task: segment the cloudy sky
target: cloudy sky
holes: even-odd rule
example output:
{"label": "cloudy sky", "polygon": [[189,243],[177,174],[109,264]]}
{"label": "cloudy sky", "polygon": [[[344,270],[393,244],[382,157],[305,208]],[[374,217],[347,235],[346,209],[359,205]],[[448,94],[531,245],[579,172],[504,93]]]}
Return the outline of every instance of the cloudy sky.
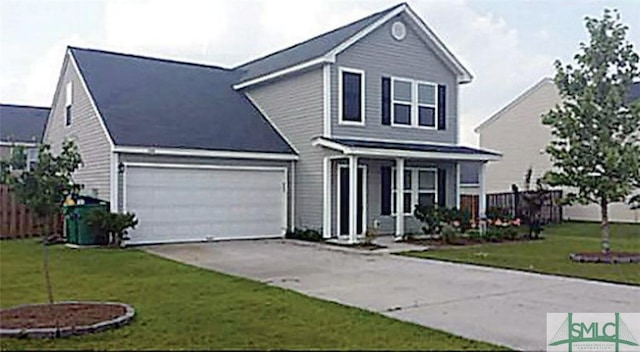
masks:
{"label": "cloudy sky", "polygon": [[[233,66],[304,40],[398,3],[392,0],[273,0],[267,1],[245,0],[0,0],[0,102],[50,106],[66,45],[73,45],[225,66]],[[583,20],[586,15],[600,17],[604,8],[618,8],[630,30],[627,35],[638,51],[640,43],[640,10],[637,0],[594,1],[590,0],[473,0],[415,0],[408,3],[428,24],[476,78],[461,89],[460,103],[462,127],[462,144],[477,145],[473,128],[545,76],[553,76],[553,60],[558,59],[567,62],[577,50],[579,42],[587,39]]]}

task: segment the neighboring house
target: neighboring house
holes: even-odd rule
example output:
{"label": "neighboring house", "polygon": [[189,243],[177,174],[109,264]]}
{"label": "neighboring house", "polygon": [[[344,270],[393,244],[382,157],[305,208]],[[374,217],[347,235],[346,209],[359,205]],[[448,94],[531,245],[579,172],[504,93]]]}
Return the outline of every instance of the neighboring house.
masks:
{"label": "neighboring house", "polygon": [[[489,164],[486,168],[486,189],[488,193],[509,192],[513,183],[517,184],[522,188],[524,181],[524,176],[528,168],[533,168],[533,179],[541,177],[552,167],[550,158],[545,149],[552,139],[551,131],[549,127],[542,124],[541,116],[549,111],[557,104],[561,103],[561,97],[552,79],[544,78],[476,128],[475,132],[479,133],[481,147],[501,152],[503,156],[499,162]],[[593,204],[586,206],[576,205],[563,207],[563,217],[567,220],[600,221],[600,210],[598,205]],[[627,204],[621,203],[612,203],[609,209],[609,220],[620,222],[640,222],[640,210],[631,210]],[[640,83],[635,83],[630,90],[629,99],[638,99],[640,95]]]}
{"label": "neighboring house", "polygon": [[0,159],[10,159],[12,152],[12,148],[16,146],[20,146],[24,147],[27,158],[27,168],[30,168],[33,164],[37,162],[38,154],[38,145],[41,141],[49,112],[50,108],[7,104],[0,104]]}
{"label": "neighboring house", "polygon": [[[72,47],[67,50],[44,139],[58,149],[65,138],[76,140],[85,163],[75,176],[93,194],[110,201],[112,211],[134,211],[140,220],[129,244],[266,237],[282,237],[287,229],[310,228],[321,230],[325,238],[337,237],[353,243],[369,229],[397,235],[420,229],[411,212],[415,203],[457,206],[460,198],[459,166],[462,161],[486,162],[499,159],[498,153],[458,145],[458,85],[471,82],[471,75],[417,15],[404,3],[288,48],[231,69]],[[396,216],[397,203],[403,215]]]}

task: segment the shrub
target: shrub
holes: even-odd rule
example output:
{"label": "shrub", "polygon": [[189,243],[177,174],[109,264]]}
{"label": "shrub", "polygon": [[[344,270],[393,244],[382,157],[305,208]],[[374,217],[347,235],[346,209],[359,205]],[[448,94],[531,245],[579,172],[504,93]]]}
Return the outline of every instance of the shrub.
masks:
{"label": "shrub", "polygon": [[112,213],[103,208],[93,209],[88,215],[87,224],[100,236],[105,236],[103,241],[112,246],[121,247],[123,241],[128,239],[126,236],[130,228],[132,229],[136,227],[138,223],[138,221],[133,213]]}
{"label": "shrub", "polygon": [[456,228],[449,224],[445,224],[442,228],[441,236],[443,241],[448,244],[453,244],[458,237],[459,232],[456,229]]}
{"label": "shrub", "polygon": [[307,228],[303,229],[298,228],[294,228],[293,232],[289,229],[285,235],[285,238],[290,239],[295,239],[313,242],[320,242],[324,240],[320,232],[316,230]]}

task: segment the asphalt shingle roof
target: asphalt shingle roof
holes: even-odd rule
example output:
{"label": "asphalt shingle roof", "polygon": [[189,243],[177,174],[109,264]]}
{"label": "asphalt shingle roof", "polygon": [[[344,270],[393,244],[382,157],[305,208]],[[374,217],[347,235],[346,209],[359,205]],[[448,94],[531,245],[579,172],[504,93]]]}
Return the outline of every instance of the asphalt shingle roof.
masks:
{"label": "asphalt shingle roof", "polygon": [[0,141],[5,142],[25,142],[27,143],[40,142],[42,139],[45,127],[50,109],[45,107],[24,106],[20,105],[0,104]]}
{"label": "asphalt shingle roof", "polygon": [[232,86],[239,78],[240,72],[217,67],[186,63],[96,50],[69,47],[115,145],[253,152],[282,153],[295,154],[292,149],[243,93],[235,91]]}
{"label": "asphalt shingle roof", "polygon": [[236,69],[242,71],[241,81],[247,81],[292,66],[317,58],[325,54],[365,28],[399,7],[406,4],[402,3],[373,14],[364,18],[315,37],[308,40],[260,58],[251,61],[236,67]]}

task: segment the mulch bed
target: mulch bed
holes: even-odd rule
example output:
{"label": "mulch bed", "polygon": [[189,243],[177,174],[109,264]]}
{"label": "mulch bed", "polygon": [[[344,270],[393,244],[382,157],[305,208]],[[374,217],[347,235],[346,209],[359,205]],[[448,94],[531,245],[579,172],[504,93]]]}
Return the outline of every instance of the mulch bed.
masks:
{"label": "mulch bed", "polygon": [[492,241],[482,240],[474,238],[464,237],[460,237],[452,239],[449,244],[445,242],[440,238],[427,238],[407,239],[406,242],[408,243],[427,246],[436,247],[463,246],[469,246],[485,244],[495,244],[516,243],[534,241],[542,240],[542,237],[535,239],[531,239],[527,236],[515,239],[503,239],[499,241]]}
{"label": "mulch bed", "polygon": [[640,253],[611,251],[606,255],[601,252],[593,252],[571,253],[569,256],[570,260],[575,262],[586,263],[602,263],[606,264],[627,263],[640,263]]}
{"label": "mulch bed", "polygon": [[351,248],[369,250],[374,250],[387,248],[386,246],[373,243],[359,243],[353,244],[330,242],[326,242],[327,244]]}
{"label": "mulch bed", "polygon": [[[25,306],[0,310],[0,329],[16,329],[70,327],[94,325],[93,324],[114,319],[127,313],[125,307],[111,304],[68,303],[56,303],[51,308],[48,304]],[[56,327],[56,316],[58,323]]]}

